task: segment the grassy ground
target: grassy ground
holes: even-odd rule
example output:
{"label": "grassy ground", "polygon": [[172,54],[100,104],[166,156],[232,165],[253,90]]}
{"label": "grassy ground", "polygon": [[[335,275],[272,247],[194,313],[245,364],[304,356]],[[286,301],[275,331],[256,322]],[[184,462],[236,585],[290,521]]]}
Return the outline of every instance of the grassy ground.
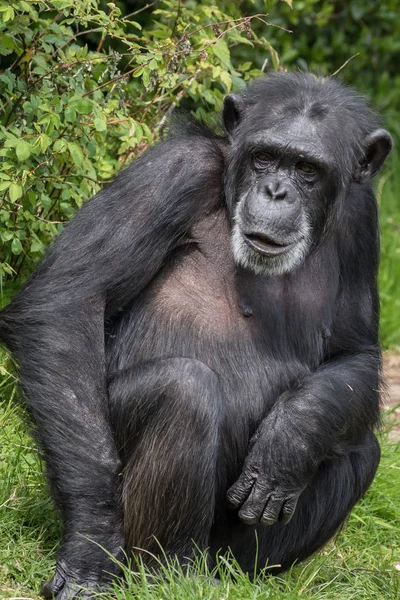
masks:
{"label": "grassy ground", "polygon": [[[400,596],[400,444],[390,442],[386,434],[382,434],[383,455],[378,474],[368,494],[357,506],[340,534],[320,553],[304,564],[293,567],[291,572],[275,578],[264,577],[253,584],[240,573],[232,562],[222,557],[220,569],[221,586],[212,586],[207,578],[184,577],[171,568],[160,582],[149,582],[143,577],[136,578],[128,572],[126,582],[100,598],[163,600],[175,599],[180,600],[263,600],[307,598],[313,600],[394,600]],[[6,370],[5,361],[0,349],[0,598],[36,599],[41,582],[50,576],[54,567],[56,545],[60,535],[59,526],[46,490],[40,462],[34,444],[23,426],[22,412],[12,400],[15,393],[15,380]],[[382,305],[382,339],[385,347],[400,350],[400,168],[400,155],[394,155],[378,185],[378,195],[381,207],[382,255],[380,282]]]}

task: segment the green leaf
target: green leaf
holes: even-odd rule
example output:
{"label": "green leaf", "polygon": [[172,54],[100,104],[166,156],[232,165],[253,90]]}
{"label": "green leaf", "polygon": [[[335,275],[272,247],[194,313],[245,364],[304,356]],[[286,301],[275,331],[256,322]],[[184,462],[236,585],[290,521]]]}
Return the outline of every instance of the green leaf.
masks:
{"label": "green leaf", "polygon": [[220,38],[212,48],[214,54],[225,68],[231,68],[230,54],[229,49],[225,40]]}
{"label": "green leaf", "polygon": [[234,29],[228,33],[229,39],[229,41],[233,41],[237,42],[241,44],[248,45],[252,47],[254,47],[254,43],[249,39],[240,33],[238,30]]}
{"label": "green leaf", "polygon": [[252,67],[252,63],[249,61],[247,62],[245,62],[239,65],[238,69],[241,71],[247,71]]}
{"label": "green leaf", "polygon": [[5,142],[4,140],[4,146],[7,148],[14,147],[18,144],[20,140],[16,137],[11,134],[7,134],[6,132]]}
{"label": "green leaf", "polygon": [[22,196],[23,192],[23,188],[19,184],[13,183],[9,186],[9,196],[11,201],[14,202],[18,200]]}
{"label": "green leaf", "polygon": [[17,237],[15,237],[12,242],[11,246],[11,250],[14,255],[18,255],[21,254],[22,250],[23,250],[21,242]]}
{"label": "green leaf", "polygon": [[71,8],[71,4],[70,0],[53,0],[52,4],[58,9],[63,10],[61,9]]}
{"label": "green leaf", "polygon": [[107,123],[105,119],[105,118],[100,117],[96,117],[94,120],[94,125],[96,130],[100,132],[108,130],[107,129]]}
{"label": "green leaf", "polygon": [[[49,209],[52,204],[52,201],[50,197],[45,194],[41,194],[40,199],[41,204],[42,204],[44,209],[47,210]],[[36,203],[35,201],[34,206]],[[37,201],[36,198],[35,200]]]}
{"label": "green leaf", "polygon": [[143,130],[140,124],[136,122],[135,127],[135,134],[137,141],[137,143],[140,143],[143,137]]}
{"label": "green leaf", "polygon": [[76,112],[73,107],[67,106],[64,113],[65,119],[67,121],[73,123],[76,121]]}
{"label": "green leaf", "polygon": [[9,5],[3,13],[2,18],[2,19],[4,23],[5,23],[14,19],[15,15],[15,13],[14,9],[10,6]]}
{"label": "green leaf", "polygon": [[275,70],[277,70],[279,66],[279,56],[277,52],[269,42],[265,40],[263,40],[266,48],[269,52],[271,56],[272,63]]}
{"label": "green leaf", "polygon": [[147,88],[149,87],[150,79],[150,71],[148,67],[145,67],[143,70],[143,76],[142,80],[144,85],[146,89]]}
{"label": "green leaf", "polygon": [[60,152],[62,153],[66,151],[67,147],[67,142],[63,139],[59,139],[55,141],[53,145],[53,151],[56,152]]}
{"label": "green leaf", "polygon": [[33,57],[33,61],[41,68],[41,72],[45,74],[48,70],[49,72],[49,66],[46,61],[46,60],[43,55],[39,54],[37,54]]}
{"label": "green leaf", "polygon": [[14,238],[14,232],[12,231],[4,231],[1,233],[1,237],[4,242],[7,242]]}
{"label": "green leaf", "polygon": [[21,140],[17,145],[15,149],[18,160],[23,161],[27,160],[29,157],[31,153],[31,148],[29,144],[25,141]]}
{"label": "green leaf", "polygon": [[78,144],[74,142],[69,142],[68,144],[68,148],[71,155],[77,167],[82,167],[82,163],[84,160],[84,156],[82,150]]}
{"label": "green leaf", "polygon": [[94,158],[96,155],[97,149],[97,145],[92,139],[87,146],[86,151],[87,149],[87,154],[89,158]]}
{"label": "green leaf", "polygon": [[231,91],[232,87],[232,78],[230,74],[228,72],[224,71],[220,73],[220,78],[224,85],[228,93]]}
{"label": "green leaf", "polygon": [[15,87],[16,77],[11,71],[6,70],[3,74],[0,75],[0,81],[2,81],[6,84],[9,91],[13,91],[14,87]]}
{"label": "green leaf", "polygon": [[42,134],[39,138],[40,145],[42,152],[45,152],[50,145],[52,141],[50,137],[48,135],[44,134]]}
{"label": "green leaf", "polygon": [[37,238],[32,241],[30,249],[30,252],[34,253],[41,252],[43,251],[44,247],[43,243]]}
{"label": "green leaf", "polygon": [[0,37],[0,55],[6,56],[10,54],[10,53],[14,51],[18,51],[18,46],[14,39],[10,36],[3,33],[2,31],[2,35]]}
{"label": "green leaf", "polygon": [[70,100],[69,105],[71,108],[75,109],[78,113],[86,115],[91,113],[93,109],[93,104],[90,100],[79,97]]}
{"label": "green leaf", "polygon": [[0,192],[5,190],[9,188],[11,184],[11,182],[9,181],[1,181],[0,184]]}

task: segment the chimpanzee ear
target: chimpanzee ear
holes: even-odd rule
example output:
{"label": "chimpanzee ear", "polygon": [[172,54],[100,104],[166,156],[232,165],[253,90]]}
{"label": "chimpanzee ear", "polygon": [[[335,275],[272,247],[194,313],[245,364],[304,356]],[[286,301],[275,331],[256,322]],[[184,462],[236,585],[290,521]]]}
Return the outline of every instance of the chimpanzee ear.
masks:
{"label": "chimpanzee ear", "polygon": [[231,135],[242,117],[244,111],[245,105],[244,99],[240,95],[236,94],[230,94],[225,97],[224,101],[223,112],[223,122],[226,132]]}
{"label": "chimpanzee ear", "polygon": [[390,135],[385,129],[378,129],[366,137],[365,144],[365,154],[364,158],[360,163],[355,174],[355,181],[358,183],[364,183],[370,180],[379,172],[392,148],[393,143]]}

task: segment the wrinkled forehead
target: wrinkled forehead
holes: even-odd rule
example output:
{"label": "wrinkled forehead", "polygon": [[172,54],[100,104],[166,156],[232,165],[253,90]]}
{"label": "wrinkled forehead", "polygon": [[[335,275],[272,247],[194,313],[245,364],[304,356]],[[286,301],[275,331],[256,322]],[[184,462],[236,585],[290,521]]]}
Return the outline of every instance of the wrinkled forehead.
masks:
{"label": "wrinkled forehead", "polygon": [[295,154],[301,157],[307,157],[333,164],[336,162],[337,148],[334,140],[324,134],[324,131],[306,117],[298,117],[284,123],[274,124],[268,123],[264,124],[260,123],[260,129],[257,131],[252,130],[246,138],[246,145],[260,147],[271,148],[278,152]]}
{"label": "wrinkled forehead", "polygon": [[346,117],[338,110],[319,103],[315,103],[300,107],[287,105],[283,106],[270,106],[260,107],[250,112],[247,127],[246,144],[254,144],[273,147],[306,156],[312,155],[333,165],[340,162],[340,148],[346,145]]}

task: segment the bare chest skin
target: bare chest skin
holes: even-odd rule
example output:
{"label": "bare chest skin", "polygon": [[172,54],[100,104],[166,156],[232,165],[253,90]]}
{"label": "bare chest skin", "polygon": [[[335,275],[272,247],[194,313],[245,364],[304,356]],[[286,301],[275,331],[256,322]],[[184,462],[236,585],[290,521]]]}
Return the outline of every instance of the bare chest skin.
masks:
{"label": "bare chest skin", "polygon": [[155,311],[162,320],[167,314],[171,322],[175,321],[193,325],[201,334],[229,338],[240,331],[244,335],[248,328],[247,319],[253,312],[245,304],[237,284],[237,275],[231,249],[229,225],[223,211],[208,216],[194,227],[188,239],[184,240],[169,268],[161,274],[155,283],[152,300]]}

